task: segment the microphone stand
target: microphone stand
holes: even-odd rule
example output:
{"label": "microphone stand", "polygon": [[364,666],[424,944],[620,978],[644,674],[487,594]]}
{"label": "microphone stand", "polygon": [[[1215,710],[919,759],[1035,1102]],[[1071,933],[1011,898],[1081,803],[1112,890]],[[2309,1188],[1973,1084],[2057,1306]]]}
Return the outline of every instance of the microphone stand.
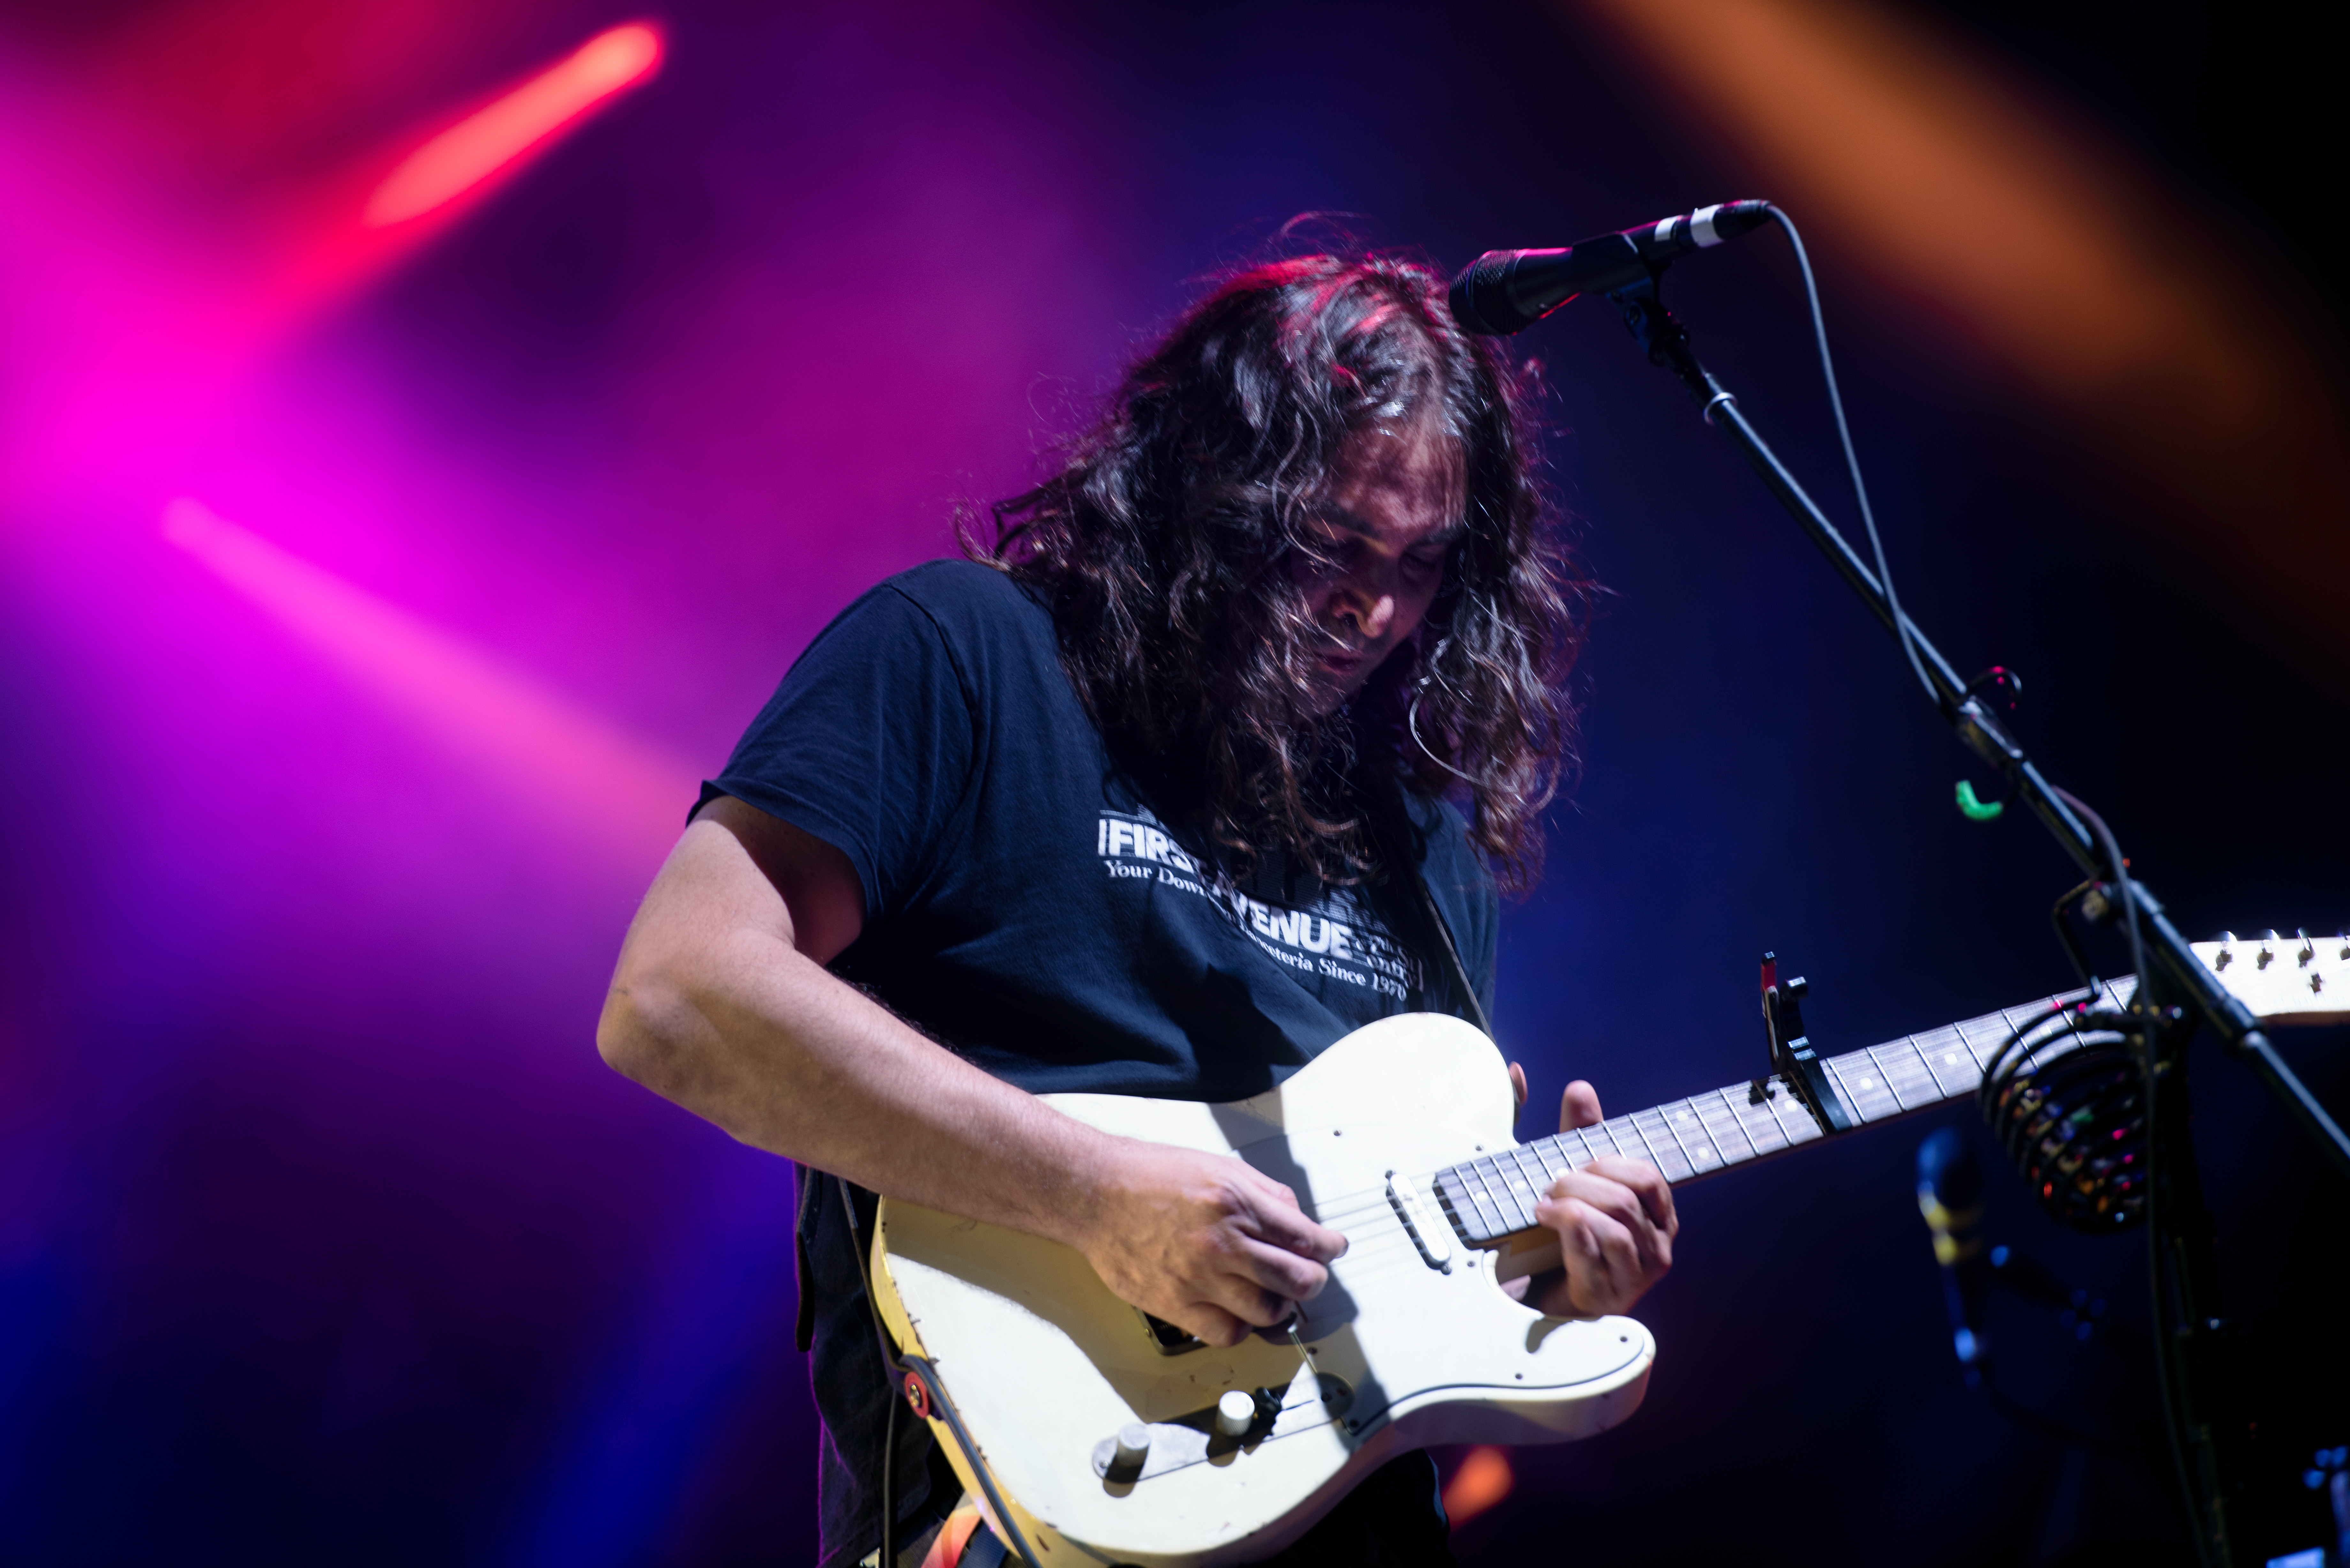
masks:
{"label": "microphone stand", "polygon": [[[2189,1120],[2186,1046],[2199,1026],[2208,1023],[2231,1054],[2249,1063],[2302,1129],[2350,1177],[2350,1139],[2277,1054],[2249,1010],[2203,965],[2150,891],[2130,880],[2150,967],[2132,1004],[2144,1034],[2148,1073],[2150,1187],[2147,1196],[2158,1314],[2157,1364],[2200,1556],[2209,1568],[2256,1568],[2261,1562],[2249,1416],[2233,1330],[2220,1312],[2212,1220],[2204,1205]],[[1899,634],[1895,609],[1874,573],[1801,487],[1692,351],[1687,331],[1660,302],[1658,265],[1647,276],[1608,295],[1651,362],[1670,371],[1887,630]],[[2119,880],[2130,875],[2125,866],[2108,866],[2097,837],[2050,785],[2021,746],[1905,614],[1901,618],[1945,718],[1970,750],[1999,772],[2088,877]]]}

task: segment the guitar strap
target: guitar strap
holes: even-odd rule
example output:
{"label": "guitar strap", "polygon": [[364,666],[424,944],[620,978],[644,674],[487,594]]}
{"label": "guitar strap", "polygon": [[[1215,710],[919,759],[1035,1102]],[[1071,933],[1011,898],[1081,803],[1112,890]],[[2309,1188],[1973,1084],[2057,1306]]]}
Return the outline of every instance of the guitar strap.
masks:
{"label": "guitar strap", "polygon": [[1492,1030],[1458,949],[1452,931],[1427,881],[1413,844],[1416,836],[1399,787],[1388,808],[1371,813],[1391,867],[1399,877],[1408,878],[1412,889],[1414,909],[1423,928],[1423,950],[1440,954],[1468,1020],[1491,1038]]}
{"label": "guitar strap", "polygon": [[807,1251],[807,1232],[810,1206],[820,1174],[808,1166],[793,1161],[796,1200],[794,1230],[796,1302],[795,1343],[801,1355],[812,1352],[816,1322],[816,1305],[812,1270]]}

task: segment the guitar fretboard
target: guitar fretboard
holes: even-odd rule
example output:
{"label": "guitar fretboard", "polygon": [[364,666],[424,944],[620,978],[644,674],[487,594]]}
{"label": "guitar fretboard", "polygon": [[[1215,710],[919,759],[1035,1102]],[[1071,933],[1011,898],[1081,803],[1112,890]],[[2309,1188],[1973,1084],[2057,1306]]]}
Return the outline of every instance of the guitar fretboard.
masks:
{"label": "guitar fretboard", "polygon": [[[1773,1075],[1517,1146],[1436,1172],[1433,1189],[1462,1238],[1471,1245],[1488,1246],[1536,1225],[1534,1205],[1557,1177],[1607,1154],[1626,1156],[1653,1164],[1672,1184],[1687,1182],[1820,1140],[1825,1135],[1806,1104],[1782,1075]],[[1922,1110],[1974,1093],[1990,1060],[2018,1029],[2054,1002],[2051,998],[1821,1061],[1856,1128]],[[2048,1061],[2075,1047],[2074,1037],[2054,1018],[2034,1030],[2028,1044],[2032,1060]],[[2118,1006],[2133,992],[2135,981],[2126,979],[2106,987],[2106,1000]]]}

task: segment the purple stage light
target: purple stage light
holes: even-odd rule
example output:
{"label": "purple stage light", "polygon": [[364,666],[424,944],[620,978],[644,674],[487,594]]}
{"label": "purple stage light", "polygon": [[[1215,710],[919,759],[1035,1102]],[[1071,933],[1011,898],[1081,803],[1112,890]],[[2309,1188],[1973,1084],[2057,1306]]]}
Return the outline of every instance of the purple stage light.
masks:
{"label": "purple stage light", "polygon": [[359,683],[420,724],[435,741],[486,774],[529,794],[535,820],[550,822],[636,865],[651,866],[675,836],[682,806],[695,792],[696,770],[619,730],[463,640],[287,552],[183,496],[163,509],[163,538],[192,555]]}

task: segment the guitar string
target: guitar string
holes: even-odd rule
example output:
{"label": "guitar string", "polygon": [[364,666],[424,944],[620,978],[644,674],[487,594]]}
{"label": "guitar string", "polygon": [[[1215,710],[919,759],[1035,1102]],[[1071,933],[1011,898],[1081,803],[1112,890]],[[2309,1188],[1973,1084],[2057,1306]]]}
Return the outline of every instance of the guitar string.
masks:
{"label": "guitar string", "polygon": [[[1775,1092],[1763,1106],[1740,1106],[1733,1085],[1557,1135],[1579,1134],[1586,1152],[1579,1157],[1560,1145],[1554,1147],[1568,1172],[1585,1168],[1596,1158],[1628,1148],[1645,1153],[1676,1184],[1819,1139],[1816,1128],[1791,1133],[1780,1114],[1793,1096]],[[1961,1097],[1981,1079],[1981,1054],[1969,1031],[1986,1034],[2009,1027],[2026,1009],[2016,1007],[1822,1061],[1863,1125]],[[1505,1195],[1528,1210],[1557,1174],[1534,1146],[1555,1141],[1547,1138],[1505,1147],[1440,1169],[1488,1164]],[[1337,1195],[1312,1210],[1318,1222],[1340,1230],[1396,1214],[1385,1183]],[[1960,1048],[1974,1072],[1946,1075],[1933,1064],[1928,1049]],[[1439,1170],[1404,1174],[1414,1193],[1443,1210],[1431,1189]],[[1410,1241],[1400,1220],[1391,1229],[1382,1227],[1369,1239],[1385,1246]],[[1530,1157],[1547,1179],[1538,1186],[1523,1168],[1514,1173],[1500,1161],[1521,1166]],[[1866,1109],[1855,1091],[1852,1068],[1866,1064]],[[1889,1072],[1882,1056],[1907,1052],[1916,1065]],[[1704,1138],[1711,1158],[1696,1159],[1683,1128]],[[1736,1127],[1745,1148],[1723,1147],[1718,1128]],[[1672,1142],[1661,1147],[1641,1121],[1649,1117]],[[1926,1094],[1909,1100],[1895,1088],[1896,1078]],[[1720,1119],[1709,1119],[1706,1100],[1720,1102]],[[1603,1134],[1609,1147],[1594,1147],[1593,1133]]]}
{"label": "guitar string", "polygon": [[[1556,1137],[1583,1134],[1586,1152],[1578,1155],[1561,1147],[1566,1170],[1577,1170],[1629,1145],[1648,1153],[1675,1183],[1751,1160],[1807,1140],[1789,1137],[1774,1110],[1758,1117],[1741,1117],[1726,1089],[1607,1120],[1591,1127],[1568,1129]],[[1704,1160],[1690,1158],[1687,1142],[1676,1134],[1673,1151],[1679,1158],[1670,1159],[1638,1126],[1639,1117],[1654,1115],[1661,1121],[1669,1113],[1694,1117],[1696,1130],[1704,1132],[1716,1158]],[[1337,1194],[1315,1207],[1321,1222],[1392,1211],[1384,1183],[1379,1187]],[[1430,1189],[1437,1174],[1461,1167],[1506,1159],[1526,1153],[1555,1179],[1532,1144],[1519,1144],[1432,1171],[1397,1174],[1410,1185],[1415,1194],[1435,1202]],[[1727,1115],[1718,1125],[1738,1126],[1747,1146],[1745,1150],[1722,1150],[1696,1099],[1721,1096]],[[1513,1193],[1538,1196],[1542,1189],[1530,1185],[1523,1172],[1513,1181],[1507,1168],[1496,1165],[1494,1168]],[[1615,1147],[1594,1147],[1587,1134],[1602,1133]],[[1758,1138],[1749,1126],[1776,1134]],[[1686,1173],[1669,1175],[1676,1166]],[[1534,1141],[1551,1144],[1552,1137]]]}
{"label": "guitar string", "polygon": [[[1790,1135],[1777,1112],[1784,1095],[1773,1095],[1769,1111],[1758,1106],[1743,1116],[1730,1086],[1557,1135],[1581,1134],[1586,1153],[1554,1147],[1570,1171],[1628,1146],[1646,1155],[1676,1183],[1747,1162],[1818,1137]],[[1944,1078],[1926,1057],[1927,1047],[1928,1038],[1910,1036],[1828,1061],[1849,1104],[1865,1097],[1854,1092],[1851,1067],[1860,1061],[1868,1064],[1866,1108],[1855,1107],[1864,1124],[1961,1097],[1971,1085]],[[1528,1156],[1550,1180],[1556,1177],[1534,1145],[1554,1142],[1546,1137],[1442,1168],[1490,1162],[1509,1194],[1522,1202],[1540,1197],[1545,1186],[1500,1162],[1522,1165]],[[1342,1223],[1393,1211],[1383,1187],[1336,1195],[1315,1210],[1322,1222],[1343,1230]],[[1960,1026],[1950,1026],[1948,1044],[1962,1046],[1980,1072],[1980,1053]],[[1407,1177],[1416,1193],[1428,1193],[1438,1172],[1415,1172]],[[1907,1052],[1916,1065],[1890,1072],[1880,1054]],[[1735,1127],[1745,1147],[1724,1147],[1721,1130]],[[1662,1146],[1642,1122],[1650,1118],[1671,1142]],[[1712,1116],[1701,1101],[1720,1101],[1721,1112]],[[1592,1147],[1595,1131],[1615,1148]],[[1692,1137],[1702,1137],[1701,1153],[1692,1155]],[[1898,1078],[1912,1092],[1906,1098],[1894,1085]],[[1988,1018],[1966,1023],[1991,1024]]]}

